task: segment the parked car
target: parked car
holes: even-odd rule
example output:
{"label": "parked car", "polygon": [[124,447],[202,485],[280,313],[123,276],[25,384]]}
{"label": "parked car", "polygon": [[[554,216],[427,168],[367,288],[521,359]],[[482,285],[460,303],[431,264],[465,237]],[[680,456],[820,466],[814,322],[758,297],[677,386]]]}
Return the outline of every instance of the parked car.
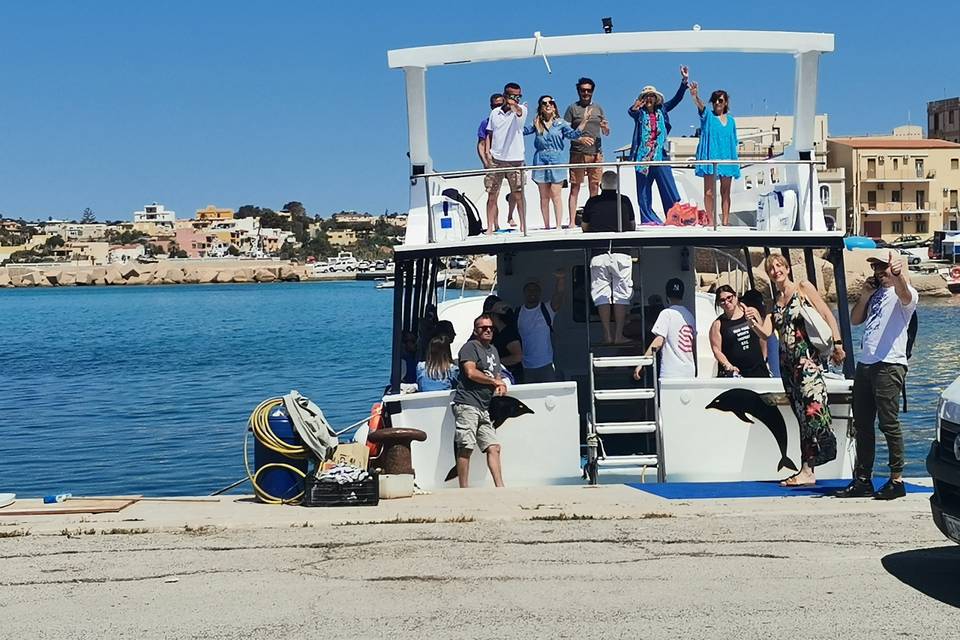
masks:
{"label": "parked car", "polygon": [[904,249],[900,248],[899,251],[900,255],[903,256],[909,267],[910,266],[919,265],[922,261],[920,257]]}
{"label": "parked car", "polygon": [[386,265],[387,265],[386,261],[382,260],[377,260],[374,264],[374,269],[378,271],[382,271],[386,269]]}
{"label": "parked car", "polygon": [[359,272],[365,272],[370,270],[373,268],[373,264],[369,261],[364,260],[357,263],[356,270]]}
{"label": "parked car", "polygon": [[901,235],[889,244],[892,246],[902,248],[911,248],[918,247],[924,240],[921,236],[915,235]]}
{"label": "parked car", "polygon": [[926,466],[933,482],[934,492],[930,500],[932,515],[935,524],[946,537],[960,544],[960,376],[942,392],[936,414],[936,438],[932,445],[926,461]]}

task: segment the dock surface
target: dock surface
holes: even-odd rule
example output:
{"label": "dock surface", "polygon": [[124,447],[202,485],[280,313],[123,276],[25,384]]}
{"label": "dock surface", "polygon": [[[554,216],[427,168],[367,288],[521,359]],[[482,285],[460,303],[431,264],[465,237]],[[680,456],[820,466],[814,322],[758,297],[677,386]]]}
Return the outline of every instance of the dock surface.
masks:
{"label": "dock surface", "polygon": [[[960,607],[960,547],[942,538],[930,519],[927,494],[914,494],[892,502],[807,497],[671,501],[623,485],[450,490],[365,507],[329,509],[262,505],[235,495],[212,501],[142,501],[113,514],[0,517],[0,592],[4,618],[0,638],[269,638],[284,637],[389,638],[845,638],[956,638]],[[18,501],[19,509],[39,501]]]}

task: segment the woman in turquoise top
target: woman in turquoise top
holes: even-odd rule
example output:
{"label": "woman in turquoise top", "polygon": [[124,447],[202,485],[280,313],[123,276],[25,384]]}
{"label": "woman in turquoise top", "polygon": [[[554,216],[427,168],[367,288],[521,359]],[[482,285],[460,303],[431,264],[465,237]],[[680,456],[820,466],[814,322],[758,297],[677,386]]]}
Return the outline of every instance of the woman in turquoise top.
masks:
{"label": "woman in turquoise top", "polygon": [[[711,110],[707,110],[699,95],[697,83],[690,83],[690,92],[696,104],[701,119],[700,136],[696,154],[696,160],[738,160],[738,143],[735,119],[728,114],[729,96],[725,90],[716,90],[710,95]],[[720,178],[720,188],[723,226],[729,225],[731,179],[740,178],[740,165],[726,164],[717,166],[717,173]],[[715,215],[715,184],[714,167],[710,164],[697,164],[695,170],[696,175],[702,177],[704,182],[704,208],[711,220]]]}
{"label": "woman in turquoise top", "polygon": [[[563,153],[566,139],[581,139],[585,144],[592,145],[594,141],[592,137],[582,135],[589,118],[586,114],[577,130],[557,115],[557,106],[552,97],[545,95],[538,100],[538,109],[533,124],[524,127],[523,135],[534,135],[534,148],[533,165],[551,165],[564,163]],[[568,175],[566,169],[546,169],[533,170],[533,181],[538,184],[540,196],[540,206],[545,230],[550,228],[549,208],[552,201],[556,218],[556,227],[560,229],[562,222],[561,188]],[[592,110],[589,106],[586,111],[592,116]]]}

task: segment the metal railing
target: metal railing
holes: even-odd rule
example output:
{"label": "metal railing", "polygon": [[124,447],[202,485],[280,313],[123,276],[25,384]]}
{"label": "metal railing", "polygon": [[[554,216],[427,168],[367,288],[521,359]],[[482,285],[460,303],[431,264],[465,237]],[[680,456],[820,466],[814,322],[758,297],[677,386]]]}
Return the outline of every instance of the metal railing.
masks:
{"label": "metal railing", "polygon": [[[620,186],[623,168],[648,167],[676,167],[691,168],[700,165],[711,165],[715,177],[720,166],[732,165],[749,168],[788,165],[808,166],[807,203],[806,209],[809,213],[809,228],[813,229],[814,201],[814,177],[815,167],[825,166],[823,161],[773,159],[754,161],[732,160],[700,160],[690,159],[681,161],[611,161],[588,163],[570,163],[543,165],[522,165],[514,167],[498,167],[453,171],[421,173],[409,176],[413,185],[419,178],[424,180],[426,199],[425,204],[428,216],[428,243],[434,243],[434,221],[431,197],[430,180],[436,178],[451,179],[520,172],[521,176],[521,187],[520,191],[522,204],[521,229],[525,237],[529,235],[529,228],[527,222],[527,203],[524,188],[524,172],[549,169],[572,169],[615,168],[617,175],[617,198],[618,232],[622,232],[622,211]],[[715,181],[714,196],[713,229],[718,230],[717,218],[722,209],[722,199],[719,181]],[[576,212],[570,211],[572,223]],[[487,216],[485,207],[482,216]]]}

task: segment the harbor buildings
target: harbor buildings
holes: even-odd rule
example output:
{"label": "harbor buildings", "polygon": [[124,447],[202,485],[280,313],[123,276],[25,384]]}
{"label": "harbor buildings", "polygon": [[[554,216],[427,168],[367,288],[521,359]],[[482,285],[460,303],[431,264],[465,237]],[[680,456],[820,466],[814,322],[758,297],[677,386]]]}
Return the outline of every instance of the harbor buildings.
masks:
{"label": "harbor buildings", "polygon": [[935,229],[956,228],[960,195],[960,144],[945,140],[923,138],[921,127],[909,126],[895,129],[891,135],[829,138],[828,154],[832,166],[842,168],[847,175],[846,204],[848,229],[853,233],[890,241],[902,235],[929,236]]}
{"label": "harbor buildings", "polygon": [[927,106],[928,128],[928,137],[932,139],[939,139],[957,143],[960,143],[960,97],[951,98],[928,102]]}

